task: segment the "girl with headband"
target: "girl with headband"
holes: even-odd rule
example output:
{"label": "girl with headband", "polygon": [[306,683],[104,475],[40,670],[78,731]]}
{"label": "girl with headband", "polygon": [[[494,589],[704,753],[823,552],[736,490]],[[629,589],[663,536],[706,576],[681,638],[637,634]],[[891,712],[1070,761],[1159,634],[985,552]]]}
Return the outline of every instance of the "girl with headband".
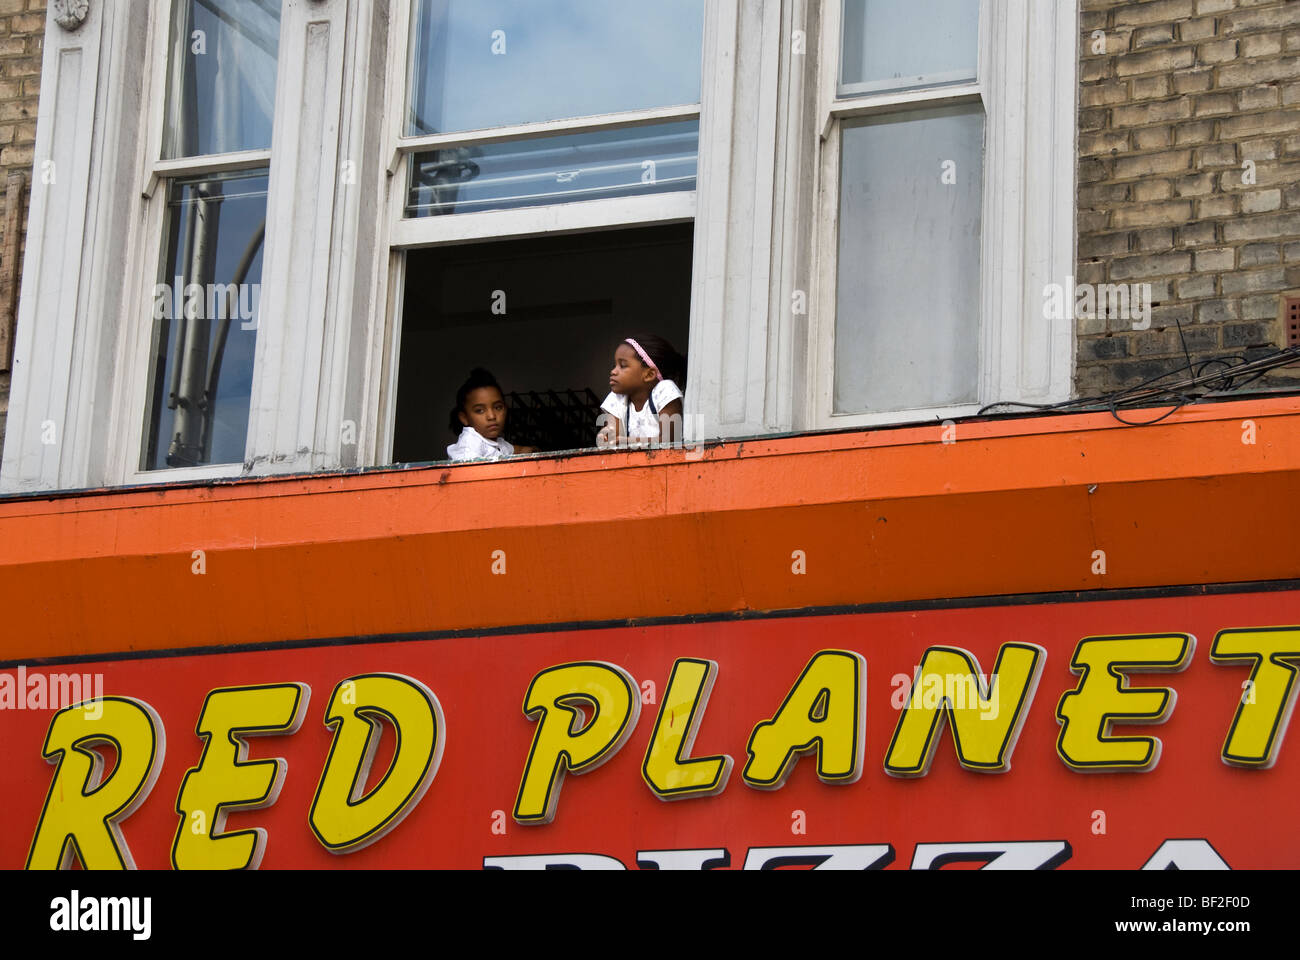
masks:
{"label": "girl with headband", "polygon": [[611,392],[602,405],[601,426],[597,441],[601,447],[617,445],[621,439],[648,441],[681,442],[683,438],[681,429],[685,378],[685,360],[666,340],[652,336],[625,339],[617,348],[610,377]]}

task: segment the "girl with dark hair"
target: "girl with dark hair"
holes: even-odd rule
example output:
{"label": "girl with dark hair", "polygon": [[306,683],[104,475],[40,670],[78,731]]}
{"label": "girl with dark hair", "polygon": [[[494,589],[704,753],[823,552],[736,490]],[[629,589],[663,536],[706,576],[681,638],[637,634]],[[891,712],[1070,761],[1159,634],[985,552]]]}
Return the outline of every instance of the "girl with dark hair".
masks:
{"label": "girl with dark hair", "polygon": [[458,440],[446,449],[452,461],[495,460],[537,452],[534,448],[514,446],[503,438],[508,414],[501,388],[491,373],[481,368],[475,368],[457,391],[456,406],[451,412],[449,424],[451,431],[459,434]]}
{"label": "girl with dark hair", "polygon": [[597,442],[601,447],[617,445],[621,439],[675,443],[683,440],[682,417],[686,367],[685,358],[667,341],[655,335],[625,339],[617,348],[610,376],[611,393],[603,403]]}

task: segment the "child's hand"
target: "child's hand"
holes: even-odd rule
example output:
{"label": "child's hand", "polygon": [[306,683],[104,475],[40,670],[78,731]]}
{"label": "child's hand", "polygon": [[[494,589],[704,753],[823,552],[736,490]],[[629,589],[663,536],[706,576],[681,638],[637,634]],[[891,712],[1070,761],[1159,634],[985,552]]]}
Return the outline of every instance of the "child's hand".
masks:
{"label": "child's hand", "polygon": [[597,423],[598,429],[596,444],[599,449],[610,449],[616,446],[618,437],[618,420],[609,414],[602,414]]}

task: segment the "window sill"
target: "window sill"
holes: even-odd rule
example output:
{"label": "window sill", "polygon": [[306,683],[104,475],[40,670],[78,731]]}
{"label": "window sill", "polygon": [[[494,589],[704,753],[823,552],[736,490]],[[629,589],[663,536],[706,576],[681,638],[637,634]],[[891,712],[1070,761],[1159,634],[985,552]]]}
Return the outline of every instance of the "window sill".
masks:
{"label": "window sill", "polygon": [[[943,444],[944,423],[889,423],[869,429],[858,427],[710,439],[671,447],[617,450],[590,448],[518,456],[500,461],[430,461],[308,473],[244,476],[239,465],[137,475],[137,480],[123,486],[45,491],[19,491],[0,494],[0,522],[6,507],[32,501],[48,502],[107,497],[131,498],[167,490],[182,498],[187,491],[225,491],[237,498],[424,486],[494,479],[517,479],[746,460],[769,457],[958,445],[967,440],[1002,441],[1069,434],[1084,437],[1141,429],[1115,420],[1108,411],[1102,409],[1070,413],[1013,411],[951,421],[957,432],[953,444]],[[1264,391],[1250,396],[1203,398],[1158,425],[1164,429],[1224,422],[1238,429],[1244,420],[1282,417],[1300,422],[1300,391]],[[935,478],[913,477],[918,493],[923,482]],[[1195,475],[1214,475],[1213,464],[1206,462],[1207,473],[1196,471]],[[953,483],[944,479],[943,488],[952,493]],[[1270,469],[1287,469],[1283,464],[1270,464]],[[1189,476],[1194,474],[1172,472],[1169,476]]]}

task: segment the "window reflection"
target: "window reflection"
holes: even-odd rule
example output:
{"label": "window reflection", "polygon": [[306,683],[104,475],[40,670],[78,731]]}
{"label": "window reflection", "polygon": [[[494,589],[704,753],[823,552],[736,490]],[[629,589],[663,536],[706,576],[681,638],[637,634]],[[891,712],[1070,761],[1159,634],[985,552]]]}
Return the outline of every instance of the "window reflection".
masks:
{"label": "window reflection", "polygon": [[276,82],[281,0],[174,0],[164,160],[270,148]]}
{"label": "window reflection", "polygon": [[414,158],[407,216],[413,218],[689,190],[696,189],[699,123],[695,121],[606,130],[580,134],[448,149],[420,154]]}
{"label": "window reflection", "polygon": [[408,135],[417,136],[695,103],[700,101],[703,0],[662,0],[644,5],[595,0],[419,0],[415,5],[413,68]]}
{"label": "window reflection", "polygon": [[838,260],[839,282],[835,342],[835,414],[853,414],[942,406],[975,401],[978,391],[984,113],[977,105],[900,113],[866,121],[846,122],[843,131]]}
{"label": "window reflection", "polygon": [[266,225],[267,173],[254,171],[172,182],[168,203],[168,246],[160,283],[155,287],[153,305],[154,332],[151,359],[151,385],[142,470],[243,462],[245,453],[259,308],[263,244]]}
{"label": "window reflection", "polygon": [[900,89],[973,80],[976,76],[980,0],[844,0],[844,21],[840,97],[874,91]]}

